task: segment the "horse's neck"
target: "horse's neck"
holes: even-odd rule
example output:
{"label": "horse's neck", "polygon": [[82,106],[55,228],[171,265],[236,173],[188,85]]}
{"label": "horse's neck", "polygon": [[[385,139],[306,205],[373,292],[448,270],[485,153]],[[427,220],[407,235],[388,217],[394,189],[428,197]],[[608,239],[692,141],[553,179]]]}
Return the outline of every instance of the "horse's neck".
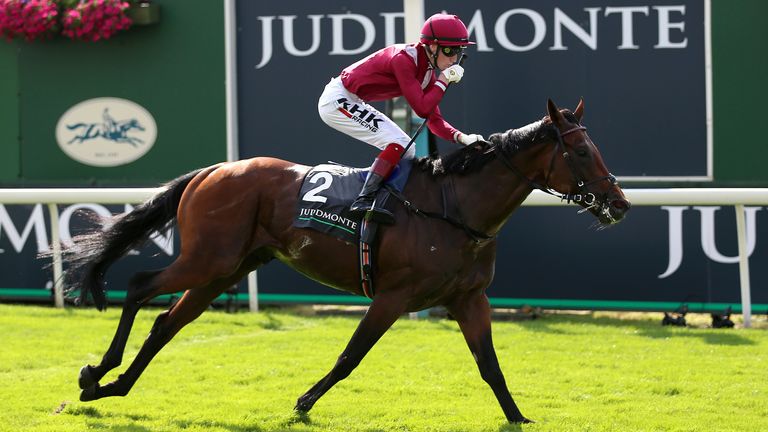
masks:
{"label": "horse's neck", "polygon": [[[459,207],[468,226],[490,235],[495,235],[506,222],[516,208],[520,206],[532,190],[527,182],[508,168],[497,158],[486,165],[479,172],[463,176],[456,176],[455,181]],[[534,173],[529,173],[520,166],[524,175],[532,177]]]}

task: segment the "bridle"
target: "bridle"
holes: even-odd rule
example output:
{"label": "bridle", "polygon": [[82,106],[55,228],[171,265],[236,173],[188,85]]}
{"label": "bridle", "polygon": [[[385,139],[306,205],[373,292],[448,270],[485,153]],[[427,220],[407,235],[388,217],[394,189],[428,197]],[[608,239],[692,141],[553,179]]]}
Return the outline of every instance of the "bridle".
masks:
{"label": "bridle", "polygon": [[[500,150],[500,146],[495,146],[502,162],[508,168],[514,173],[527,182],[532,189],[537,189],[548,194],[555,196],[569,203],[573,202],[586,206],[582,211],[588,210],[594,207],[601,207],[601,211],[612,220],[613,218],[610,214],[607,202],[607,194],[602,194],[601,199],[592,192],[589,191],[589,186],[602,181],[608,181],[613,185],[617,184],[616,178],[611,174],[588,181],[584,181],[579,174],[568,151],[565,146],[563,138],[567,135],[580,131],[586,131],[586,127],[578,125],[563,132],[558,132],[556,145],[553,151],[543,186],[524,175],[511,161],[508,154],[502,150]],[[561,193],[549,186],[550,177],[554,169],[554,164],[558,153],[562,154],[575,182],[578,187],[577,192],[573,194]]]}

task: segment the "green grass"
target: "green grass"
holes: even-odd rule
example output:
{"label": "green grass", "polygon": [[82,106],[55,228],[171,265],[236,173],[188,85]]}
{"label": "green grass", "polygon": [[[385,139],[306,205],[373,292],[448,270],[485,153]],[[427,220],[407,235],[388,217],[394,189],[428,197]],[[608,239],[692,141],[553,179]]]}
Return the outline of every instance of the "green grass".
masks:
{"label": "green grass", "polygon": [[[764,316],[755,318],[757,329],[661,328],[659,314],[553,314],[534,321],[493,323],[496,349],[510,388],[523,413],[538,423],[520,426],[506,424],[493,394],[481,378],[454,322],[445,320],[398,321],[352,374],[321,398],[307,417],[299,418],[291,412],[296,399],[330,369],[360,320],[355,316],[326,317],[280,311],[232,314],[210,311],[182,331],[155,359],[127,397],[80,403],[76,379],[80,366],[98,361],[111,340],[119,315],[118,307],[101,314],[92,310],[0,305],[0,431],[79,431],[93,429],[120,431],[661,431],[768,431],[768,335]],[[137,351],[159,310],[140,311],[122,366],[105,378],[113,380]]]}

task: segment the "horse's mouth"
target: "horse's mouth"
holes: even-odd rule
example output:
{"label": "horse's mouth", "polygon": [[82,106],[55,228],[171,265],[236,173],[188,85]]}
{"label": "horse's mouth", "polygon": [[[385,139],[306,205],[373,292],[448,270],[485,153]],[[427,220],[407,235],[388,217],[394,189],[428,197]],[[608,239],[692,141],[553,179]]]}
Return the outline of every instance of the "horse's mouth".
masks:
{"label": "horse's mouth", "polygon": [[626,213],[630,207],[630,203],[623,199],[610,200],[605,199],[601,200],[596,200],[589,204],[582,204],[583,209],[578,212],[580,213],[588,211],[594,215],[602,225],[608,226],[616,224],[622,221]]}

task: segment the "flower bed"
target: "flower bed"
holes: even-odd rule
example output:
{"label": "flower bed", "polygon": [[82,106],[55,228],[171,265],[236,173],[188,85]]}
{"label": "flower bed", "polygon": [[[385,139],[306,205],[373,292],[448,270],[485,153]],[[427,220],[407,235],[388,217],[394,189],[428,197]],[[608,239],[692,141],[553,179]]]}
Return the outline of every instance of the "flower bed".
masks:
{"label": "flower bed", "polygon": [[0,0],[0,35],[8,40],[19,38],[29,41],[48,38],[58,34],[71,39],[87,41],[97,41],[110,38],[117,33],[131,27],[132,21],[127,12],[133,4],[148,2],[136,0],[129,1],[123,0]]}

